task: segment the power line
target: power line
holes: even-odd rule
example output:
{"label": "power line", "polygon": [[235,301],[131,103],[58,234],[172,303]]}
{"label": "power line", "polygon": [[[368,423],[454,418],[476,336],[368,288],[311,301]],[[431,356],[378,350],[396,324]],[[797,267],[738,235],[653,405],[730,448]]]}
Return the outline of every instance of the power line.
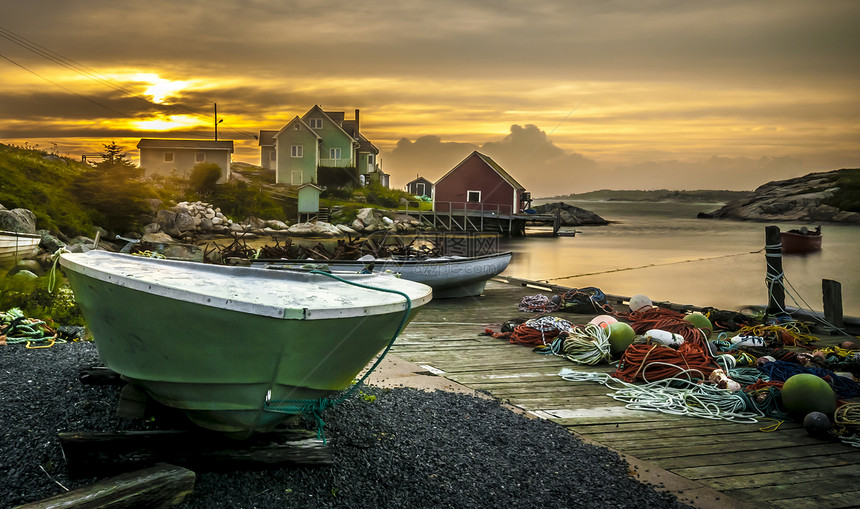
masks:
{"label": "power line", "polygon": [[[155,103],[147,99],[140,93],[126,84],[103,74],[87,66],[53,51],[5,28],[0,25],[0,37],[5,39],[54,63],[79,74],[95,82],[144,102],[149,106],[177,114],[186,114],[210,121],[209,116],[198,112],[190,108],[179,105],[166,105]],[[134,117],[99,103],[74,92],[40,75],[18,63],[4,57],[5,59],[52,84],[72,94],[128,117]],[[227,128],[251,138],[257,137],[253,134],[227,125]]]}
{"label": "power line", "polygon": [[31,70],[19,63],[12,60],[4,55],[0,54],[0,57],[17,66],[55,86],[65,91],[70,94],[78,97],[99,106],[119,114],[125,117],[131,116],[126,113],[118,110],[75,92]]}

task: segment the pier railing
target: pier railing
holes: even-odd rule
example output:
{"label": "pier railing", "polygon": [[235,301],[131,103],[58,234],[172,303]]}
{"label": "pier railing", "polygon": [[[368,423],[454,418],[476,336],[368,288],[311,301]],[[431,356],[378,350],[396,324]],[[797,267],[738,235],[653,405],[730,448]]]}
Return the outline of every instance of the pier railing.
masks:
{"label": "pier railing", "polygon": [[470,202],[438,202],[434,202],[434,211],[425,211],[420,209],[410,210],[409,203],[406,204],[404,213],[417,216],[422,225],[454,231],[477,231],[481,232],[491,230],[502,232],[512,230],[515,212],[512,206],[508,205],[489,204]]}

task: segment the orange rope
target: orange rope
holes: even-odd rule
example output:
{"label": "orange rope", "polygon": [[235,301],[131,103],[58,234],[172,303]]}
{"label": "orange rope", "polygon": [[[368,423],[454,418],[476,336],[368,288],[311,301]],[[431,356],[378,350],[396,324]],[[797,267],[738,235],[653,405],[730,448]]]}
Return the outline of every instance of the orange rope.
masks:
{"label": "orange rope", "polygon": [[693,370],[701,372],[703,377],[707,377],[718,367],[712,363],[710,358],[702,349],[693,347],[682,350],[683,346],[677,350],[662,345],[652,344],[633,344],[628,347],[622,356],[614,376],[632,384],[638,380],[649,382],[674,377],[686,370]]}

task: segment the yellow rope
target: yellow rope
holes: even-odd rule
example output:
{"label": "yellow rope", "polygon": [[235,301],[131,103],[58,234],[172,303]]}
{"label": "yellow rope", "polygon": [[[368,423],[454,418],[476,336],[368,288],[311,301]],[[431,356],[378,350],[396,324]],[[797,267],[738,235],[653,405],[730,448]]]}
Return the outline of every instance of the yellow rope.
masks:
{"label": "yellow rope", "polygon": [[818,341],[818,338],[809,334],[805,327],[799,322],[788,322],[781,325],[760,325],[744,326],[739,330],[737,335],[750,335],[766,338],[774,336],[782,340],[784,336],[790,337],[796,346],[801,346],[810,344]]}
{"label": "yellow rope", "polygon": [[759,418],[762,420],[770,420],[777,421],[772,424],[768,426],[759,429],[759,431],[764,432],[773,432],[778,430],[781,425],[786,421],[768,418]]}

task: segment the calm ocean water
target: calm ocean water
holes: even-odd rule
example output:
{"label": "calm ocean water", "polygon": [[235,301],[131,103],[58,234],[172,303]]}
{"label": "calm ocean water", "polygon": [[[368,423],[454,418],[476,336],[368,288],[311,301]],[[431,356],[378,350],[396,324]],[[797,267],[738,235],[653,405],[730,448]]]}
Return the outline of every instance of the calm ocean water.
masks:
{"label": "calm ocean water", "polygon": [[[765,227],[774,224],[785,230],[802,226],[816,226],[796,223],[762,223],[696,219],[697,212],[716,210],[721,204],[708,204],[569,201],[574,205],[594,212],[615,223],[605,226],[579,227],[576,237],[502,239],[502,248],[513,251],[514,257],[504,275],[543,280],[570,287],[597,286],[607,293],[622,295],[646,294],[653,299],[733,310],[745,305],[763,305],[767,303],[766,268],[764,252]],[[813,254],[783,256],[783,263],[789,294],[798,298],[796,305],[788,295],[785,303],[819,311],[822,307],[821,279],[834,279],[842,284],[844,315],[860,317],[860,265],[857,261],[860,244],[860,226],[823,225],[822,251]]]}

